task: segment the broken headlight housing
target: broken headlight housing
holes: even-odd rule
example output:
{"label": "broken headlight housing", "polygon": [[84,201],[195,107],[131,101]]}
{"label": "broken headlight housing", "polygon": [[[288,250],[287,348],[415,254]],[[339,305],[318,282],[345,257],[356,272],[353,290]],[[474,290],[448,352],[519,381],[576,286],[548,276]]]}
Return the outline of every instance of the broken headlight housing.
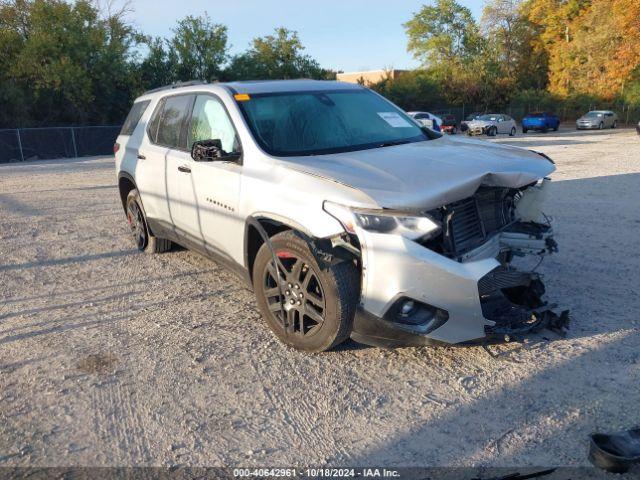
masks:
{"label": "broken headlight housing", "polygon": [[326,212],[339,221],[348,233],[355,234],[358,227],[371,232],[401,235],[411,240],[427,240],[441,233],[441,224],[430,216],[426,214],[413,214],[391,210],[377,209],[361,209],[348,207],[331,202],[325,200],[323,208]]}

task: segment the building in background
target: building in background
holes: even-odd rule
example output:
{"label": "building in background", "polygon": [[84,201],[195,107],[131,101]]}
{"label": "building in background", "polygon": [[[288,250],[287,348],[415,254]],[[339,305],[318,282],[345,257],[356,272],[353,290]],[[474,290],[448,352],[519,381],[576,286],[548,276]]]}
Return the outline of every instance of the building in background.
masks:
{"label": "building in background", "polygon": [[366,86],[377,83],[388,78],[394,80],[407,71],[405,70],[394,70],[396,69],[387,70],[381,69],[383,70],[361,71],[357,72],[337,73],[336,78],[339,81],[350,83],[358,83]]}

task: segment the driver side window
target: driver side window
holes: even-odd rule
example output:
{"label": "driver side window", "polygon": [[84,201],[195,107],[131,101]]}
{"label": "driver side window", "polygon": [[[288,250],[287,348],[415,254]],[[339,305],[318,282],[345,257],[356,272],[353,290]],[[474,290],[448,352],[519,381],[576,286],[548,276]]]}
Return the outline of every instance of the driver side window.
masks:
{"label": "driver side window", "polygon": [[222,149],[227,153],[238,151],[239,144],[235,130],[231,121],[224,107],[219,100],[211,96],[205,95],[198,95],[195,102],[189,131],[188,142],[188,148],[190,149],[196,141],[219,139],[222,145]]}

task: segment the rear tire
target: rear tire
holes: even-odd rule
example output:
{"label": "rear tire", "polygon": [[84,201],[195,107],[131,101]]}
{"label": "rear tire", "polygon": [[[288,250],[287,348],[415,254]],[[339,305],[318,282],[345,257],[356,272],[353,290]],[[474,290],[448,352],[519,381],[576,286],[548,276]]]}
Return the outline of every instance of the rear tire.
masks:
{"label": "rear tire", "polygon": [[617,121],[618,120],[614,121],[611,128],[613,129],[617,128]]}
{"label": "rear tire", "polygon": [[[328,350],[340,344],[350,336],[359,294],[359,274],[354,264],[346,261],[331,265],[323,269],[319,266],[307,242],[290,230],[271,237],[271,242],[280,264],[279,273],[281,277],[281,293],[279,290],[271,252],[266,243],[262,245],[257,254],[253,269],[253,283],[259,309],[273,333],[284,343],[296,349],[311,352],[320,352]],[[283,301],[284,316],[279,304]]]}
{"label": "rear tire", "polygon": [[528,131],[528,129],[523,127],[522,130],[523,134],[526,134]]}
{"label": "rear tire", "polygon": [[514,136],[516,135],[516,129],[517,128],[513,127],[512,128],[509,135],[513,137]]}
{"label": "rear tire", "polygon": [[158,238],[151,233],[142,204],[139,193],[137,189],[133,189],[128,193],[126,204],[126,209],[127,219],[137,248],[141,251],[149,253],[162,253],[171,250],[172,242],[166,239]]}

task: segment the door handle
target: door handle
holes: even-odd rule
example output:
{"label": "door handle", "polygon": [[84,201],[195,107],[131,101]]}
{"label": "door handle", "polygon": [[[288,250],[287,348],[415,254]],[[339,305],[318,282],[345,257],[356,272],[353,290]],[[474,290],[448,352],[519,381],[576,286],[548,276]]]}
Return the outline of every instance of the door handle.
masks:
{"label": "door handle", "polygon": [[146,156],[142,154],[138,153],[137,155],[137,159],[144,160],[146,159]]}
{"label": "door handle", "polygon": [[183,165],[178,167],[178,171],[186,173],[191,173],[191,169],[189,166]]}

